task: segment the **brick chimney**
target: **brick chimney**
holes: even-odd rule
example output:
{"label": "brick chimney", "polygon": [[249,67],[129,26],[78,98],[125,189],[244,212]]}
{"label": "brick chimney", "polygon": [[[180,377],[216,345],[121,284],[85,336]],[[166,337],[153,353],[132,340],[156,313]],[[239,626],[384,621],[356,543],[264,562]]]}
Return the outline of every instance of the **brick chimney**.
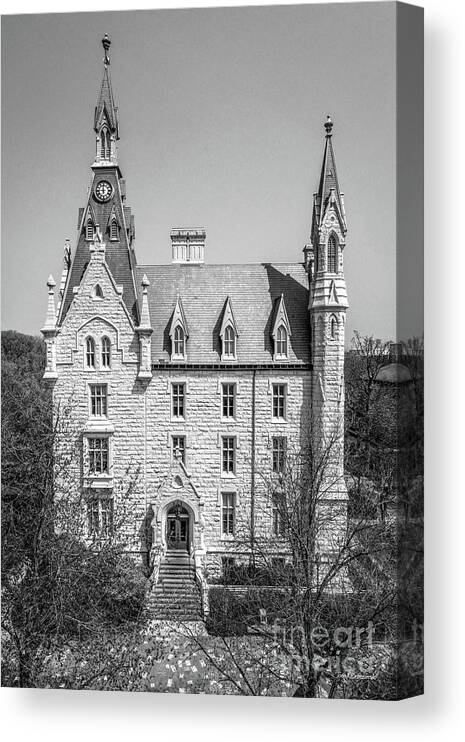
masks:
{"label": "brick chimney", "polygon": [[205,229],[187,229],[175,228],[171,230],[172,254],[172,263],[183,264],[203,264],[205,247],[206,233]]}

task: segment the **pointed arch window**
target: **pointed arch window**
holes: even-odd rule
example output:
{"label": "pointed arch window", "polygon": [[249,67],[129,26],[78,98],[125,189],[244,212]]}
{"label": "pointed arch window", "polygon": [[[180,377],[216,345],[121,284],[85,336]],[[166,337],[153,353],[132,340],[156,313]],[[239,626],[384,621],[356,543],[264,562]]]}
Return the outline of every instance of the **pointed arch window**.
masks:
{"label": "pointed arch window", "polygon": [[102,337],[101,350],[101,354],[102,368],[110,368],[111,364],[111,344],[110,339],[106,336]]}
{"label": "pointed arch window", "polygon": [[94,225],[92,221],[93,220],[89,218],[86,224],[85,230],[86,238],[87,241],[93,241],[94,233]]}
{"label": "pointed arch window", "polygon": [[332,340],[336,340],[337,338],[338,325],[336,317],[333,314],[330,319],[330,337]]}
{"label": "pointed arch window", "polygon": [[181,325],[178,324],[175,328],[173,336],[173,358],[184,359],[185,355],[185,335],[184,330]]}
{"label": "pointed arch window", "polygon": [[333,232],[330,236],[328,241],[327,256],[327,268],[328,272],[333,273],[337,273],[337,266],[338,250],[337,239]]}
{"label": "pointed arch window", "polygon": [[110,224],[110,240],[115,241],[113,240],[118,240],[119,232],[118,223],[116,219],[117,218],[113,218]]}
{"label": "pointed arch window", "polygon": [[234,330],[232,326],[228,325],[225,329],[223,339],[223,357],[226,359],[235,359],[236,355],[236,338]]}
{"label": "pointed arch window", "polygon": [[95,340],[91,337],[87,337],[86,342],[86,355],[85,353],[86,367],[89,368],[95,368]]}
{"label": "pointed arch window", "polygon": [[100,142],[101,148],[100,153],[101,159],[109,160],[111,155],[111,143],[110,132],[106,127],[102,127],[100,135]]}
{"label": "pointed arch window", "polygon": [[101,284],[96,284],[93,289],[92,295],[94,299],[103,299],[104,297],[102,289],[100,285]]}
{"label": "pointed arch window", "polygon": [[280,325],[277,330],[276,337],[276,358],[287,358],[288,352],[288,334],[286,329],[284,325]]}

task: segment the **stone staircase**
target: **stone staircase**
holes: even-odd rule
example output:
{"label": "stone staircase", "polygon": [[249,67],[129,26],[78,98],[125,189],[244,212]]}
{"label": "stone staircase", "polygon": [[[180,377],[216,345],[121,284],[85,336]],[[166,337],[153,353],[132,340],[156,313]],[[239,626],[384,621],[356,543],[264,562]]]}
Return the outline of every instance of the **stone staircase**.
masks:
{"label": "stone staircase", "polygon": [[185,550],[168,550],[165,555],[164,559],[160,565],[158,583],[152,586],[147,607],[151,618],[163,620],[194,621],[200,620],[202,615],[200,591],[195,580],[195,572],[193,560]]}

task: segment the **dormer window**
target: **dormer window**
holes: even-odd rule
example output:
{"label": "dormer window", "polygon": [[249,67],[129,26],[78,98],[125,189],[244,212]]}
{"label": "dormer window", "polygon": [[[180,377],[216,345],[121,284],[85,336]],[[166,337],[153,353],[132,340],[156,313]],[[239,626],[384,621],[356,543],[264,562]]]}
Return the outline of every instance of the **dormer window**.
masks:
{"label": "dormer window", "polygon": [[274,318],[272,321],[272,332],[271,332],[273,344],[273,357],[275,361],[287,361],[289,358],[289,342],[291,335],[291,331],[283,294],[281,294],[280,298],[275,301],[273,312]]}
{"label": "dormer window", "polygon": [[85,356],[86,364],[87,368],[95,369],[95,340],[91,337],[87,337],[86,342],[86,351]]}
{"label": "dormer window", "polygon": [[179,324],[175,328],[173,338],[173,358],[184,359],[185,355],[185,334],[183,329]]}
{"label": "dormer window", "polygon": [[176,301],[176,305],[171,320],[169,330],[169,334],[171,341],[171,360],[176,361],[186,361],[186,343],[189,335],[186,321],[180,297],[178,296]]}
{"label": "dormer window", "polygon": [[117,220],[113,218],[110,224],[110,240],[114,241],[118,240],[119,232]]}
{"label": "dormer window", "polygon": [[236,356],[236,339],[234,330],[230,324],[225,329],[223,340],[223,355],[224,359],[234,360]]}
{"label": "dormer window", "polygon": [[94,233],[94,225],[91,219],[89,219],[86,224],[85,232],[86,236],[86,241],[93,241]]}
{"label": "dormer window", "polygon": [[287,358],[288,352],[288,338],[287,331],[284,325],[280,325],[277,330],[276,337],[276,358]]}
{"label": "dormer window", "polygon": [[230,298],[228,297],[223,308],[221,325],[220,329],[221,353],[221,362],[233,362],[237,360],[237,342],[238,334]]}
{"label": "dormer window", "polygon": [[338,252],[337,239],[334,233],[329,236],[327,251],[327,271],[330,273],[337,273]]}

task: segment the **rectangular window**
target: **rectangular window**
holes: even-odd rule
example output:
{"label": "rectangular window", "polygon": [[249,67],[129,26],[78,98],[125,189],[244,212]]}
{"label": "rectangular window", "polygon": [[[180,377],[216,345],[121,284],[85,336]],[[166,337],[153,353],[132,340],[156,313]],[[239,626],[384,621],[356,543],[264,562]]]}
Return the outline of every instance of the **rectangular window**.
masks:
{"label": "rectangular window", "polygon": [[95,537],[107,538],[112,535],[113,527],[113,500],[109,498],[102,498],[95,495],[88,503],[88,523],[89,535]]}
{"label": "rectangular window", "polygon": [[235,521],[235,493],[222,493],[222,535],[234,535]]}
{"label": "rectangular window", "polygon": [[281,537],[285,535],[285,496],[281,493],[274,493],[273,496],[273,534],[278,537]]}
{"label": "rectangular window", "polygon": [[227,383],[222,383],[222,416],[226,418],[234,418],[235,414],[235,384]]}
{"label": "rectangular window", "polygon": [[222,474],[235,474],[235,437],[222,437]]}
{"label": "rectangular window", "polygon": [[178,455],[184,464],[185,462],[185,436],[173,436],[172,439],[173,458],[177,458]]}
{"label": "rectangular window", "polygon": [[287,438],[283,436],[274,436],[272,440],[272,444],[273,448],[272,453],[272,464],[273,472],[279,474],[284,472],[285,468],[286,460],[287,442]]}
{"label": "rectangular window", "polygon": [[109,474],[109,439],[106,437],[92,437],[88,439],[89,469],[89,474]]}
{"label": "rectangular window", "polygon": [[185,385],[182,383],[174,383],[172,386],[172,411],[173,417],[178,418],[184,418],[185,410]]}
{"label": "rectangular window", "polygon": [[91,413],[92,416],[98,416],[102,417],[107,415],[107,384],[90,384],[90,391]]}
{"label": "rectangular window", "polygon": [[274,419],[280,419],[284,420],[286,415],[286,384],[273,384],[273,398],[272,403],[273,407],[272,410]]}

